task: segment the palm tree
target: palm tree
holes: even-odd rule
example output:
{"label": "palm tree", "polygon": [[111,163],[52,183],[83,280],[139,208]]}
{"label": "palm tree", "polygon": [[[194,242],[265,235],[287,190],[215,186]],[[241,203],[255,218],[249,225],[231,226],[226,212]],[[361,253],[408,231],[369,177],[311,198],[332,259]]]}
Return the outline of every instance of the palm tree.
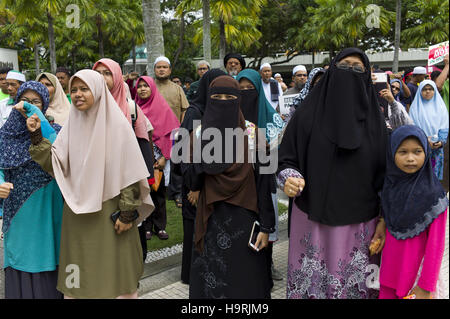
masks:
{"label": "palm tree", "polygon": [[210,63],[211,63],[211,31],[210,4],[210,0],[203,0],[202,12],[203,14],[203,53],[204,59]]}
{"label": "palm tree", "polygon": [[439,43],[444,41],[448,41],[449,37],[449,22],[448,18],[449,12],[449,1],[435,0],[417,0],[407,13],[406,18],[414,23],[414,26],[404,30],[402,36],[406,45],[410,47],[424,47]]}
{"label": "palm tree", "polygon": [[142,4],[143,20],[147,49],[147,72],[149,76],[154,76],[153,63],[158,56],[164,55],[164,42],[162,24],[161,17],[160,0],[142,0]]}
{"label": "palm tree", "polygon": [[401,31],[401,0],[397,0],[396,5],[396,18],[395,31],[394,52],[394,57],[393,66],[392,68],[394,73],[398,72],[399,58],[400,39]]}

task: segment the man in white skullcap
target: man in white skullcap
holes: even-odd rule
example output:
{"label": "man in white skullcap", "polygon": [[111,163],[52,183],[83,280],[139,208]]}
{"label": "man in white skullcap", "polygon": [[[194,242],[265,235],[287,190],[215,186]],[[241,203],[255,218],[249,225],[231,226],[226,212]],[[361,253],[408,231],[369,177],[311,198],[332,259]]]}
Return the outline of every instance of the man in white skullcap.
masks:
{"label": "man in white skullcap", "polygon": [[280,73],[276,73],[274,76],[274,79],[280,83],[283,93],[284,92],[287,90],[287,86],[284,82],[282,77]]}
{"label": "man in white skullcap", "polygon": [[8,118],[13,106],[14,106],[14,102],[17,92],[19,88],[26,80],[25,75],[15,70],[12,70],[7,73],[6,78],[6,85],[9,96],[6,98],[0,101],[0,126],[1,128]]}
{"label": "man in white skullcap", "polygon": [[263,63],[260,68],[260,73],[262,80],[262,85],[266,98],[274,109],[277,109],[278,104],[279,100],[278,101],[279,96],[283,95],[282,87],[279,82],[272,78],[272,71],[270,63]]}
{"label": "man in white skullcap", "polygon": [[181,123],[185,112],[189,105],[189,103],[182,88],[171,81],[170,78],[172,71],[170,60],[167,57],[161,56],[155,60],[154,64],[155,80],[157,87],[159,91],[167,102],[180,122]]}
{"label": "man in white skullcap", "polygon": [[300,93],[301,90],[304,86],[307,80],[307,71],[305,66],[303,65],[297,65],[297,66],[293,68],[293,72],[292,81],[293,81],[295,85],[286,91],[285,95],[296,94]]}
{"label": "man in white skullcap", "polygon": [[415,67],[412,73],[412,78],[410,82],[407,85],[409,89],[411,94],[410,97],[410,103],[407,104],[411,104],[414,99],[418,89],[419,84],[423,81],[424,81],[427,74],[426,69],[427,68],[423,67],[418,66],[420,67]]}

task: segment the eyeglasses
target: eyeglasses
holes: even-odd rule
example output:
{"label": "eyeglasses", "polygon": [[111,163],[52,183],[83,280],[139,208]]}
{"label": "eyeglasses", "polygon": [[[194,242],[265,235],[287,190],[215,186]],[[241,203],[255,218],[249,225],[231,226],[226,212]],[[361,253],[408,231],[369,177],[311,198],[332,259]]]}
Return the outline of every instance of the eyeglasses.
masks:
{"label": "eyeglasses", "polygon": [[365,73],[365,69],[363,66],[356,64],[352,65],[345,63],[337,63],[336,66],[338,69],[347,70],[351,70],[357,73]]}
{"label": "eyeglasses", "polygon": [[27,102],[28,103],[38,106],[42,105],[42,101],[40,99],[36,99],[30,100],[24,97],[22,99],[21,97],[19,101]]}
{"label": "eyeglasses", "polygon": [[434,91],[434,88],[430,87],[425,87],[427,88],[423,88],[422,91]]}
{"label": "eyeglasses", "polygon": [[400,91],[400,89],[394,86],[392,86],[392,90],[395,91],[393,90],[397,91]]}

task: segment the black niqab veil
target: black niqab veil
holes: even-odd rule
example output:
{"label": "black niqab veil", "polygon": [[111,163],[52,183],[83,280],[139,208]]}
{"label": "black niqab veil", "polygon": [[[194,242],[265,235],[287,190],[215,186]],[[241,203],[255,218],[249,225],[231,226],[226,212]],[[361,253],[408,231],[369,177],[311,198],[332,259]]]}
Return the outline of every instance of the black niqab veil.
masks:
{"label": "black niqab veil", "polygon": [[[385,173],[387,133],[385,122],[379,108],[375,91],[371,79],[369,60],[363,51],[356,48],[348,48],[339,53],[321,80],[303,102],[302,107],[297,109],[287,127],[279,151],[279,172],[287,168],[294,168],[304,176],[306,185],[301,195],[295,199],[296,206],[309,215],[310,220],[333,226],[354,224],[368,221],[379,214],[380,202],[377,193],[381,190]],[[357,73],[351,70],[343,70],[336,67],[337,62],[350,55],[359,55],[366,69],[366,73]]]}
{"label": "black niqab veil", "polygon": [[258,124],[258,118],[259,100],[258,93],[256,89],[251,89],[247,90],[241,90],[242,99],[241,102],[241,110],[245,119],[246,120],[251,122],[255,124]]}
{"label": "black niqab veil", "polygon": [[219,69],[211,69],[203,75],[200,81],[198,90],[196,98],[192,101],[185,114],[181,127],[186,128],[190,133],[193,129],[193,121],[201,119],[204,113],[206,106],[208,95],[209,87],[212,81],[219,76],[226,75],[226,73]]}

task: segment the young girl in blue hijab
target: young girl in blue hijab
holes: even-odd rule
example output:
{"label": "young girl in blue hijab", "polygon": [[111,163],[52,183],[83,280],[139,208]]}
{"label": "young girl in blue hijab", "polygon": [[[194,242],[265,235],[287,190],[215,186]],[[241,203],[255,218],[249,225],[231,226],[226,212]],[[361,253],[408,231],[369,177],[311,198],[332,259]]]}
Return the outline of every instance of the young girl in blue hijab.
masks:
{"label": "young girl in blue hijab", "polygon": [[409,296],[419,299],[429,299],[437,289],[437,285],[445,244],[445,232],[448,201],[445,192],[433,171],[431,163],[431,152],[427,137],[423,130],[414,125],[406,125],[397,129],[392,133],[388,150],[386,179],[381,194],[382,210],[387,229],[380,270],[380,299],[400,299]]}

